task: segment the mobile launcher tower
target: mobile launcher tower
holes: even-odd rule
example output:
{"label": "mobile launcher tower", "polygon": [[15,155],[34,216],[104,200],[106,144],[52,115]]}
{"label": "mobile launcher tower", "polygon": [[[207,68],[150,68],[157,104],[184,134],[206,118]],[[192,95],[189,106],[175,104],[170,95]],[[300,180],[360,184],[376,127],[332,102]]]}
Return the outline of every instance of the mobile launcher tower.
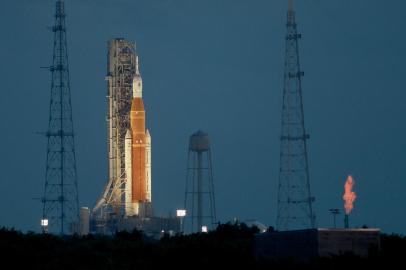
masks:
{"label": "mobile launcher tower", "polygon": [[151,136],[145,126],[145,111],[142,96],[142,79],[140,74],[138,56],[135,49],[135,44],[120,38],[108,41],[108,63],[107,67],[108,95],[108,114],[107,118],[108,132],[108,159],[109,167],[108,182],[102,194],[92,212],[92,231],[102,233],[110,233],[120,230],[131,230],[135,228],[143,230],[164,230],[159,219],[153,216],[151,200]]}

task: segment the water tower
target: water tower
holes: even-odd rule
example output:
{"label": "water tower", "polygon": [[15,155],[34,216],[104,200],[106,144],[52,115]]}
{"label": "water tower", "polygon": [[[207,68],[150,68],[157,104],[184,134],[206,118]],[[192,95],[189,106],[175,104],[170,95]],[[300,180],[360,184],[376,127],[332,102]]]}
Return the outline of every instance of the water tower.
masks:
{"label": "water tower", "polygon": [[213,227],[216,222],[216,215],[214,191],[211,154],[210,143],[210,139],[207,133],[200,130],[190,136],[189,145],[187,165],[187,174],[185,196],[184,206],[187,211],[186,218],[183,229],[187,232],[201,232]]}

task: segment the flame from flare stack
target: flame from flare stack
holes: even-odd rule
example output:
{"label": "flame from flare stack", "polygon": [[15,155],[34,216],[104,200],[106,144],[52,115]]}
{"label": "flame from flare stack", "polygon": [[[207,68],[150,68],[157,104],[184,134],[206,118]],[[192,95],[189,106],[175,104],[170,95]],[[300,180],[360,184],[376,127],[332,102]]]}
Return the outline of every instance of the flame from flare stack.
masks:
{"label": "flame from flare stack", "polygon": [[352,177],[353,176],[349,175],[344,186],[345,192],[343,196],[345,211],[347,215],[351,212],[353,208],[353,204],[357,197],[355,192],[353,191],[352,190],[355,184],[355,182]]}

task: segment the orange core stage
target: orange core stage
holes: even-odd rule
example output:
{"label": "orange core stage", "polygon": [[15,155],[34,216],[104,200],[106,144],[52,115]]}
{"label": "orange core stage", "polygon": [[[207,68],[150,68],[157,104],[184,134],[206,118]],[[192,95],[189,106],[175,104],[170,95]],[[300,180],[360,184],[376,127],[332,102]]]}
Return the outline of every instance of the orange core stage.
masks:
{"label": "orange core stage", "polygon": [[132,103],[130,117],[131,124],[132,144],[131,150],[132,170],[132,202],[147,202],[147,190],[146,167],[146,141],[145,118],[145,111],[143,102],[142,98],[133,98]]}

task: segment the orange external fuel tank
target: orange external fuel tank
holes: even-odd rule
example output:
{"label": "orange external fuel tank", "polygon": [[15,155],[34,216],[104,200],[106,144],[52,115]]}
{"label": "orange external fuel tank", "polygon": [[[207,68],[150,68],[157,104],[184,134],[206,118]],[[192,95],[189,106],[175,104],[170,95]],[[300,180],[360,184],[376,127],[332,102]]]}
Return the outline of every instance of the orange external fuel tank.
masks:
{"label": "orange external fuel tank", "polygon": [[132,101],[130,116],[131,127],[132,141],[131,153],[132,173],[132,202],[146,202],[147,200],[146,158],[146,141],[145,118],[145,111],[143,101],[141,97],[135,97]]}

